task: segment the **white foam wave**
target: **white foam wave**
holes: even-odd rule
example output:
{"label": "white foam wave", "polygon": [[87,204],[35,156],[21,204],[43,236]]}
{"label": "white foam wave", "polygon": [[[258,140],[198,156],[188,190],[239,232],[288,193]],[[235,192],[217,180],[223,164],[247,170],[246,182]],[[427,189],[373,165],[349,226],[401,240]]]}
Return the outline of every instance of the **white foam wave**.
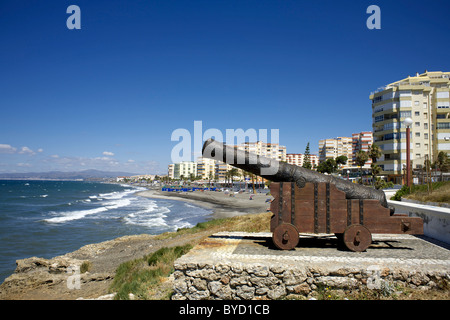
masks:
{"label": "white foam wave", "polygon": [[48,197],[48,194],[42,194],[44,195],[40,195],[40,197],[44,198]]}
{"label": "white foam wave", "polygon": [[61,216],[47,219],[43,220],[50,223],[61,223],[69,221],[81,219],[88,215],[90,215],[102,212],[109,210],[105,207],[100,207],[98,208],[91,209],[85,210],[72,211],[64,212],[60,212]]}
{"label": "white foam wave", "polygon": [[133,190],[125,190],[127,191],[119,192],[117,191],[109,193],[101,193],[97,196],[104,199],[111,200],[115,200],[120,199],[137,191]]}
{"label": "white foam wave", "polygon": [[164,219],[167,218],[167,214],[171,212],[169,208],[164,206],[160,207],[158,205],[155,201],[150,201],[147,206],[147,207],[141,210],[136,211],[127,215],[123,220],[128,224],[137,225],[147,227],[168,227],[168,222]]}
{"label": "white foam wave", "polygon": [[104,206],[108,209],[115,209],[126,206],[130,205],[132,199],[128,199],[121,199],[113,201],[111,201],[103,203]]}

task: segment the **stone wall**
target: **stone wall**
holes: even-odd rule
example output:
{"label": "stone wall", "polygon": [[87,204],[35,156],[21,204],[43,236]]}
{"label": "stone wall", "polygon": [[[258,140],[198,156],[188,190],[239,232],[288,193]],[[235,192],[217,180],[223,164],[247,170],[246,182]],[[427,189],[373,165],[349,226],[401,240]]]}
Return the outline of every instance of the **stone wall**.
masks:
{"label": "stone wall", "polygon": [[181,262],[175,264],[174,281],[174,294],[171,299],[178,300],[185,300],[222,299],[227,300],[278,299],[291,295],[307,298],[311,298],[317,295],[319,291],[328,288],[348,290],[370,289],[381,290],[391,294],[397,286],[405,286],[413,288],[430,289],[441,286],[443,282],[448,284],[449,276],[446,271],[411,271],[406,268],[402,269],[398,268],[393,269],[376,265],[363,268],[354,268],[344,267],[334,270],[317,266],[287,267],[280,264],[261,264],[223,263],[211,264],[205,263]]}

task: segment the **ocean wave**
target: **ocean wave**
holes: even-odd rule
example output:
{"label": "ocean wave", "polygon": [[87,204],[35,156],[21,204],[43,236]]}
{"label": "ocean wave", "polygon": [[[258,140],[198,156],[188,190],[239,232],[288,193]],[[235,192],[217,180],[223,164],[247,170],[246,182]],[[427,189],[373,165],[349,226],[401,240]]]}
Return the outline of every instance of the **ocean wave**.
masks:
{"label": "ocean wave", "polygon": [[109,210],[105,207],[98,207],[100,208],[88,209],[89,210],[68,211],[59,213],[57,213],[62,215],[60,216],[42,220],[49,223],[61,223],[69,221],[81,219],[88,215],[90,215],[106,211]]}
{"label": "ocean wave", "polygon": [[128,198],[126,199],[121,199],[113,201],[111,201],[103,203],[104,206],[108,209],[118,209],[118,208],[130,205],[132,199]]}
{"label": "ocean wave", "polygon": [[44,195],[40,195],[40,197],[44,198],[48,197],[48,194],[42,194]]}
{"label": "ocean wave", "polygon": [[167,218],[167,214],[171,212],[169,208],[165,206],[160,206],[154,201],[150,201],[144,209],[138,210],[131,213],[127,215],[124,219],[125,223],[129,224],[142,226],[147,227],[162,227],[166,228],[169,226],[165,218]]}

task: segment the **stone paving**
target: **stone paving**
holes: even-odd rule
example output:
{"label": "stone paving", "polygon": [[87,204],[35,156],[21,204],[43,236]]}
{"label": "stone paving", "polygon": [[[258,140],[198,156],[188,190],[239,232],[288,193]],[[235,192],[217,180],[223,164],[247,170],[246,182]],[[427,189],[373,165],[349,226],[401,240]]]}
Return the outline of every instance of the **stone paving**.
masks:
{"label": "stone paving", "polygon": [[450,280],[450,251],[448,246],[436,244],[418,237],[407,235],[384,235],[374,234],[372,245],[364,252],[352,252],[343,247],[333,235],[321,234],[301,234],[298,246],[292,250],[286,251],[278,250],[273,246],[270,233],[221,232],[211,236],[175,262],[174,299],[277,299],[289,294],[302,294],[306,296],[321,285],[345,288],[357,288],[364,286],[375,288],[396,284],[427,289],[435,287],[441,282]]}

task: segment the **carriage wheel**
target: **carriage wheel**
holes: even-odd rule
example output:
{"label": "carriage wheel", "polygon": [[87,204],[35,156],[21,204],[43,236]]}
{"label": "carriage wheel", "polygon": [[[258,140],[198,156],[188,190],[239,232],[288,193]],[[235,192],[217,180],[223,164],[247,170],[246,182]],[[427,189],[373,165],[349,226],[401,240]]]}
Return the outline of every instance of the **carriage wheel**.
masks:
{"label": "carriage wheel", "polygon": [[278,249],[285,250],[289,250],[294,248],[297,246],[299,239],[299,233],[297,229],[294,225],[286,223],[282,223],[275,228],[272,236],[273,242]]}
{"label": "carriage wheel", "polygon": [[365,226],[358,224],[354,224],[347,227],[344,232],[343,237],[344,243],[347,248],[352,251],[356,252],[360,252],[364,251],[369,247],[372,242],[372,236],[370,231]]}

